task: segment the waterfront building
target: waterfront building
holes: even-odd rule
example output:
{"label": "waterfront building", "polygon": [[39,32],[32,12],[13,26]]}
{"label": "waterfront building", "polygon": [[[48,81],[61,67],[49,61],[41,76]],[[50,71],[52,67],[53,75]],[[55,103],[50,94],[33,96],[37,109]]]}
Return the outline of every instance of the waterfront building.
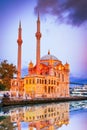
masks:
{"label": "waterfront building", "polygon": [[21,33],[22,29],[21,28],[21,24],[19,24],[18,41],[17,39],[18,45],[18,71],[17,78],[11,80],[11,86],[10,93],[11,91],[11,96],[21,97],[28,98],[46,98],[63,97],[68,97],[69,95],[69,71],[70,73],[69,64],[67,63],[63,64],[59,59],[50,53],[50,50],[49,50],[47,55],[46,55],[41,58],[40,55],[40,40],[42,35],[40,31],[40,18],[38,13],[37,24],[37,31],[35,35],[36,37],[36,64],[34,65],[31,60],[28,66],[28,75],[22,78],[21,77],[21,52],[22,38]]}

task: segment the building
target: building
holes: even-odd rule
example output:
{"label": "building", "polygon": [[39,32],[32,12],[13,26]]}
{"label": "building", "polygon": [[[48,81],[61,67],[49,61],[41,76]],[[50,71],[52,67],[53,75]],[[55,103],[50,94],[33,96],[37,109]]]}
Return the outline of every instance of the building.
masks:
{"label": "building", "polygon": [[22,79],[21,76],[21,52],[22,38],[21,33],[22,29],[21,27],[21,23],[19,24],[18,39],[17,41],[18,45],[18,74],[16,79],[12,79],[11,84],[11,96],[21,97],[28,98],[46,98],[63,97],[68,97],[69,95],[69,71],[70,73],[69,65],[68,63],[62,64],[62,61],[61,61],[53,55],[52,55],[49,50],[48,52],[49,53],[41,58],[40,57],[40,40],[42,35],[40,31],[40,18],[38,13],[37,26],[37,31],[35,35],[36,37],[36,64],[34,65],[31,60],[28,67],[28,75],[26,76]]}

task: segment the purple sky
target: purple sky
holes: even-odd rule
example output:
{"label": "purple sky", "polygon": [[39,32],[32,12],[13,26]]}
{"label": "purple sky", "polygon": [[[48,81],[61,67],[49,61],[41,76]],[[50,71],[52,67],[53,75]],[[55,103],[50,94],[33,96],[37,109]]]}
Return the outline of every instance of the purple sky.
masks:
{"label": "purple sky", "polygon": [[73,76],[82,77],[87,77],[87,21],[87,1],[85,0],[62,0],[62,3],[61,0],[3,0],[1,1],[0,2],[0,59],[2,60],[7,59],[9,63],[14,63],[16,66],[17,62],[17,42],[18,30],[19,22],[21,19],[22,27],[22,35],[23,39],[22,50],[22,68],[27,67],[31,59],[34,63],[35,65],[36,60],[35,55],[36,57],[36,39],[35,37],[36,29],[37,11],[39,10],[40,13],[41,29],[42,36],[41,41],[41,56],[46,55],[49,49],[50,49],[52,55],[54,55],[65,64],[66,60],[70,65],[70,69],[71,73]]}

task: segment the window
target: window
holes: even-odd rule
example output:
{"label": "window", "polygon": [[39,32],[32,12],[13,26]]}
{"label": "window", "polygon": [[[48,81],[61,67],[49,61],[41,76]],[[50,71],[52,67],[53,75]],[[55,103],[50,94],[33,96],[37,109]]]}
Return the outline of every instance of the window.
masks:
{"label": "window", "polygon": [[33,78],[33,83],[34,85],[35,81]]}
{"label": "window", "polygon": [[46,113],[45,115],[45,119],[47,117]]}
{"label": "window", "polygon": [[50,78],[49,80],[49,85],[50,83]]}
{"label": "window", "polygon": [[45,114],[47,111],[47,109],[45,109],[44,112]]}
{"label": "window", "polygon": [[40,85],[42,83],[40,78]]}
{"label": "window", "polygon": [[44,80],[42,78],[42,84],[44,84]]}
{"label": "window", "polygon": [[31,83],[31,78],[29,81],[30,85]]}
{"label": "window", "polygon": [[53,80],[51,80],[51,84],[53,84]]}
{"label": "window", "polygon": [[55,86],[56,82],[54,79],[54,84]]}
{"label": "window", "polygon": [[50,93],[50,86],[48,86],[48,93]]}
{"label": "window", "polygon": [[62,74],[62,80],[64,83],[64,74]]}
{"label": "window", "polygon": [[39,83],[39,79],[37,79],[37,83]]}
{"label": "window", "polygon": [[50,112],[50,108],[48,108],[48,112]]}
{"label": "window", "polygon": [[45,84],[47,84],[46,78],[45,80]]}
{"label": "window", "polygon": [[26,80],[26,84],[28,84],[28,80]]}

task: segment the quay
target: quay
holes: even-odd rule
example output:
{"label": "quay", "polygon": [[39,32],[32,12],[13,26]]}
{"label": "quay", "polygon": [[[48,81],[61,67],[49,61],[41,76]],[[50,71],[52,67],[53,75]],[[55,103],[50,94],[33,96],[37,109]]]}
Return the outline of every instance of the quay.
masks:
{"label": "quay", "polygon": [[68,97],[56,98],[49,98],[43,99],[45,98],[41,99],[43,98],[31,99],[15,99],[15,100],[8,98],[3,98],[2,103],[1,101],[1,105],[2,107],[7,106],[21,105],[28,105],[33,104],[31,105],[38,104],[49,103],[58,102],[56,103],[61,102],[74,101],[87,100],[87,97],[83,97],[73,96],[74,97],[70,96],[72,97]]}

